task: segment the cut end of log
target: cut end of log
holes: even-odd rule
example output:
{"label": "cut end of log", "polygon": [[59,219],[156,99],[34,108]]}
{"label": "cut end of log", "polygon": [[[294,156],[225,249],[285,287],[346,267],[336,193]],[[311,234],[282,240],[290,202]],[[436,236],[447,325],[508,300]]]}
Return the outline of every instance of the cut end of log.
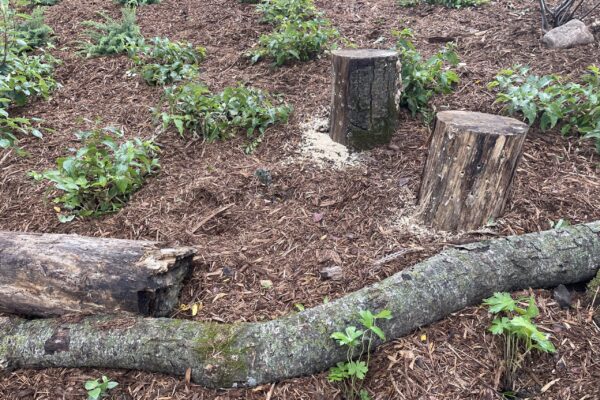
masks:
{"label": "cut end of log", "polygon": [[135,265],[154,271],[153,273],[163,273],[168,272],[171,267],[178,261],[195,255],[195,250],[192,248],[166,248],[162,249],[159,249],[148,251],[140,261]]}
{"label": "cut end of log", "polygon": [[397,58],[397,52],[392,50],[370,49],[342,49],[333,51],[332,50],[332,55],[335,56],[354,59],[358,59],[389,58]]}
{"label": "cut end of log", "polygon": [[193,260],[196,250],[192,248],[165,248],[161,249],[152,249],[145,253],[144,256],[136,265],[149,271],[148,279],[146,286],[143,290],[138,291],[138,312],[143,315],[156,317],[167,316],[176,307],[184,281],[191,272]]}
{"label": "cut end of log", "polygon": [[436,114],[436,120],[450,126],[459,134],[474,134],[497,135],[503,136],[522,135],[526,134],[528,130],[528,125],[513,118],[478,112],[462,111],[442,111]]}

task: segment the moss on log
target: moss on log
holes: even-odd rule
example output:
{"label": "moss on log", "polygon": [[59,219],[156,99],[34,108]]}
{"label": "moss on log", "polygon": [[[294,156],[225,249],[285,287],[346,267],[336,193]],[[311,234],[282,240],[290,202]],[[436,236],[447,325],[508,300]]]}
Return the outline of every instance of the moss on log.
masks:
{"label": "moss on log", "polygon": [[56,367],[101,367],[134,369],[182,375],[191,367],[193,381],[209,387],[231,387],[250,386],[325,370],[345,357],[345,351],[330,338],[330,334],[357,322],[357,311],[390,309],[393,315],[391,320],[382,322],[382,328],[389,340],[402,336],[421,326],[429,324],[469,305],[476,304],[496,291],[510,291],[531,287],[547,287],[590,280],[596,273],[600,262],[600,221],[568,228],[480,242],[451,248],[387,279],[329,303],[279,319],[263,323],[218,324],[166,319],[90,317],[73,322],[58,319],[25,321],[17,318],[0,318],[0,369]]}

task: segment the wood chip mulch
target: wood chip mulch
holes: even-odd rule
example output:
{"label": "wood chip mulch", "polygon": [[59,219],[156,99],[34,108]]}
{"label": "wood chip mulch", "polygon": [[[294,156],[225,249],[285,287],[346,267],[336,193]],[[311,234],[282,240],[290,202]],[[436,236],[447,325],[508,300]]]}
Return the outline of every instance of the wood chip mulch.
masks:
{"label": "wood chip mulch", "polygon": [[[75,144],[75,131],[110,125],[123,127],[127,137],[151,137],[157,130],[150,109],[160,103],[161,89],[148,86],[127,72],[133,66],[125,56],[84,59],[76,54],[77,41],[83,39],[81,21],[97,18],[98,10],[118,18],[120,7],[107,0],[64,0],[47,10],[47,22],[56,31],[54,54],[63,61],[55,77],[64,86],[47,102],[39,101],[21,110],[24,116],[43,118],[45,126],[54,130],[42,140],[27,138],[22,143],[30,155],[24,158],[11,153],[0,154],[0,229],[153,240],[197,247],[200,254],[193,277],[183,290],[182,304],[202,304],[196,319],[226,322],[266,320],[294,312],[300,303],[307,308],[377,282],[453,244],[549,229],[551,221],[589,222],[600,219],[600,160],[591,142],[531,128],[506,214],[490,229],[450,236],[399,223],[414,208],[430,128],[405,114],[390,147],[374,150],[357,165],[343,168],[325,168],[298,156],[303,123],[317,116],[326,118],[330,99],[330,62],[326,58],[276,69],[265,63],[250,65],[243,56],[270,27],[261,24],[254,7],[234,0],[163,0],[160,4],[138,8],[138,20],[145,37],[163,36],[207,47],[207,59],[202,66],[202,80],[214,91],[240,82],[281,94],[296,109],[289,124],[270,128],[255,154],[244,155],[242,139],[209,144],[183,139],[172,131],[160,136],[162,172],[134,195],[128,205],[115,215],[60,224],[46,195],[47,187],[34,183],[26,173],[51,168],[55,159]],[[417,47],[427,56],[439,50],[438,38],[454,38],[461,61],[461,84],[454,94],[435,99],[436,110],[463,109],[497,113],[501,110],[485,87],[497,72],[516,63],[527,64],[539,74],[555,73],[578,78],[589,64],[598,63],[599,43],[558,52],[541,47],[537,3],[501,0],[479,8],[452,10],[426,5],[401,9],[394,0],[319,1],[315,1],[346,39],[361,47],[393,47],[392,29],[413,28]],[[482,308],[470,308],[383,347],[374,354],[366,386],[375,399],[499,399],[499,343],[485,330],[491,319]],[[245,390],[216,391],[185,385],[183,379],[134,371],[45,369],[0,375],[0,399],[84,399],[83,381],[105,374],[120,383],[108,399],[339,399],[339,390],[321,374]],[[558,347],[557,355],[532,357],[517,381],[521,394],[538,399],[600,399],[600,329],[592,322],[589,306],[580,298],[571,310],[561,310],[546,291],[536,291],[542,314],[537,321]],[[322,280],[320,269],[341,265],[343,274],[340,280]],[[269,169],[274,180],[266,187],[254,176],[257,168]],[[192,318],[189,311],[180,311],[175,317]],[[378,262],[386,256],[400,252],[404,255]],[[264,288],[260,281],[271,280],[272,288]]]}

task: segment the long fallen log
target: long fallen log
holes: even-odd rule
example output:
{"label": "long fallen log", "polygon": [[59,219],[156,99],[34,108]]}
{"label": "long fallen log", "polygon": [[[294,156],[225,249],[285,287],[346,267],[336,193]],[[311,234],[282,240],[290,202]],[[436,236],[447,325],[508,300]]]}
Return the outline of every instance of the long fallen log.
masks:
{"label": "long fallen log", "polygon": [[131,312],[149,316],[166,316],[177,303],[183,280],[191,269],[195,250],[191,248],[167,248],[154,242],[86,237],[74,235],[54,234],[37,234],[10,232],[0,232],[0,311],[31,316],[57,316],[70,313],[102,314],[122,312]]}
{"label": "long fallen log", "polygon": [[600,221],[564,229],[504,238],[451,248],[387,279],[329,303],[279,319],[263,323],[219,324],[163,319],[90,317],[77,321],[0,319],[0,369],[54,367],[101,367],[135,369],[182,375],[190,368],[193,381],[211,387],[231,387],[248,386],[321,371],[344,359],[345,351],[330,338],[331,333],[356,323],[359,310],[391,310],[393,318],[380,324],[389,340],[402,336],[421,326],[434,322],[469,305],[476,304],[495,291],[510,291],[531,287],[547,287],[590,280],[598,270],[600,261]]}

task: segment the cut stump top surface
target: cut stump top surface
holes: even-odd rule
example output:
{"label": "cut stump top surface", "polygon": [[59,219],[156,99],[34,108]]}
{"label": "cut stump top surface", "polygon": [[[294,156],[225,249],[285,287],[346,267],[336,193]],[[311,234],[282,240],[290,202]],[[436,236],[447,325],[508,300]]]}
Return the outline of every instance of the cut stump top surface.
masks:
{"label": "cut stump top surface", "polygon": [[338,57],[353,58],[358,59],[381,58],[398,57],[398,52],[390,50],[372,49],[342,49],[331,52],[333,55]]}
{"label": "cut stump top surface", "polygon": [[461,132],[468,133],[474,133],[496,135],[523,135],[527,133],[528,129],[528,125],[520,121],[513,118],[477,112],[465,111],[441,111],[436,114],[437,120],[442,122],[447,125],[451,125]]}

